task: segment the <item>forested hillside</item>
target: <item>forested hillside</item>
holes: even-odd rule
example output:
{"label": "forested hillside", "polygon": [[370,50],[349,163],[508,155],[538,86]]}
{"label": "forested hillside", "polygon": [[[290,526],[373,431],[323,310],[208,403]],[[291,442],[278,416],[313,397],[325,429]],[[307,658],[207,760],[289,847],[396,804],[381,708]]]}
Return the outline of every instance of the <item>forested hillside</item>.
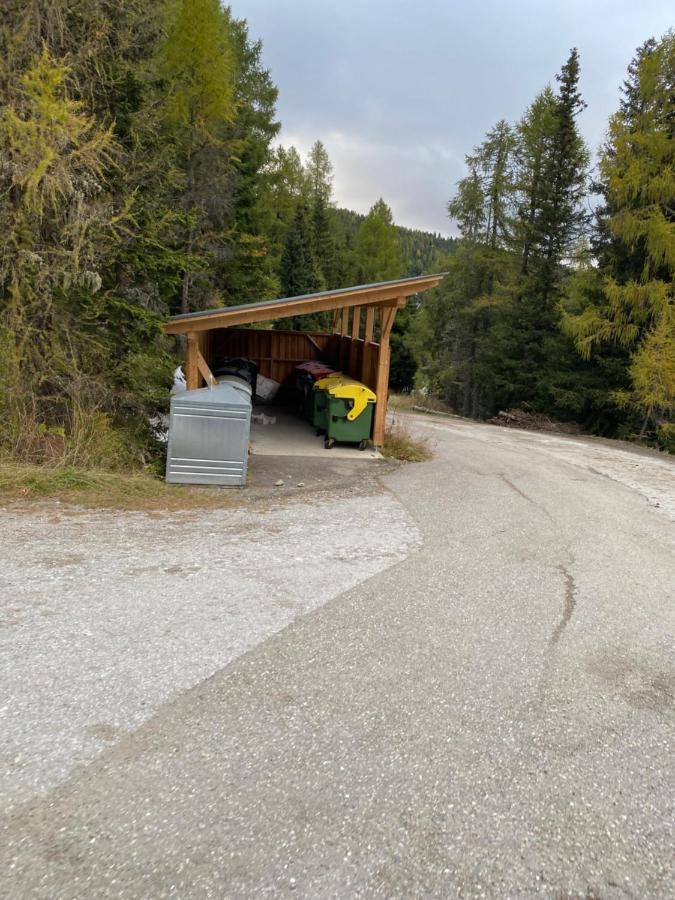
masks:
{"label": "forested hillside", "polygon": [[[446,257],[453,252],[457,244],[456,239],[429,232],[409,228],[399,225],[395,225],[403,261],[404,275],[416,275],[429,273],[436,270]],[[335,212],[339,224],[345,232],[355,238],[365,216],[350,210],[338,207]]]}
{"label": "forested hillside", "polygon": [[519,407],[575,421],[592,430],[611,435],[647,436],[675,450],[675,144],[672,137],[675,114],[675,35],[671,32],[660,41],[650,40],[640,47],[624,82],[620,107],[612,118],[597,168],[580,135],[578,121],[586,105],[579,91],[579,56],[574,49],[554,82],[539,93],[517,123],[498,122],[466,159],[467,173],[447,207],[458,223],[463,237],[448,264],[450,273],[415,321],[415,345],[425,385],[465,415],[483,418],[509,407]]}
{"label": "forested hillside", "polygon": [[[177,347],[162,335],[160,324],[170,314],[450,268],[450,276],[420,310],[413,303],[397,317],[393,346],[392,385],[403,390],[417,381],[468,415],[483,417],[504,406],[520,405],[571,418],[608,433],[645,434],[665,444],[672,440],[675,372],[673,292],[675,257],[673,142],[675,38],[647,42],[633,63],[591,188],[592,155],[579,136],[577,120],[585,105],[578,91],[579,59],[573,52],[554,85],[542,90],[517,124],[499,123],[467,159],[468,173],[447,209],[462,231],[461,242],[396,226],[386,201],[380,198],[365,217],[335,207],[332,166],[320,134],[306,159],[278,142],[277,89],[262,59],[262,46],[235,11],[212,0],[5,0],[0,11],[0,346],[0,454],[16,459],[112,467],[148,462],[157,452],[147,420],[166,404]],[[588,198],[595,191],[604,200],[592,224]],[[326,324],[320,320],[290,322],[295,327]]]}

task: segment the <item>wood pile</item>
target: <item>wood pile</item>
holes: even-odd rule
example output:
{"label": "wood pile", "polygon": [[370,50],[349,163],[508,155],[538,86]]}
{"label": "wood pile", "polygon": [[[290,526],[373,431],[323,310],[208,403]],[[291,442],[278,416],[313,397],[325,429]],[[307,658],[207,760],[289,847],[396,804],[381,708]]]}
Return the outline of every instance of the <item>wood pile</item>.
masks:
{"label": "wood pile", "polygon": [[529,412],[518,409],[511,409],[500,411],[497,415],[487,420],[488,423],[504,427],[546,432],[573,434],[580,433],[580,427],[575,423],[564,423],[551,419],[543,414]]}

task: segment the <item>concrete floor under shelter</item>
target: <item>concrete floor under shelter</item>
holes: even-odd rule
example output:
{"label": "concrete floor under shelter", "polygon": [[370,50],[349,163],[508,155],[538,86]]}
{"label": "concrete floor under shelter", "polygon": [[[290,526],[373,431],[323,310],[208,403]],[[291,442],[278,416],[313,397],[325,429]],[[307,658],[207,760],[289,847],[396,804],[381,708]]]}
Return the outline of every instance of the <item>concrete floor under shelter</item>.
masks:
{"label": "concrete floor under shelter", "polygon": [[[252,456],[268,456],[321,457],[327,459],[350,459],[356,461],[369,461],[381,459],[381,454],[372,446],[363,451],[358,450],[358,445],[336,444],[329,451],[324,448],[324,437],[316,435],[314,428],[305,420],[283,408],[271,406],[255,406],[251,425],[250,440]],[[262,416],[270,420],[269,424],[263,424]]]}

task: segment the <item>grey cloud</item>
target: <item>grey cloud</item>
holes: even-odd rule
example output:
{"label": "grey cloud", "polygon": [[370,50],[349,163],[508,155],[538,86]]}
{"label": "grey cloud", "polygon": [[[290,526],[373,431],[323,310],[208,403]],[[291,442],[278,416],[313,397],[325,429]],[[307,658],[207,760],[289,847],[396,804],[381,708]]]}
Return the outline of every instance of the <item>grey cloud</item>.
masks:
{"label": "grey cloud", "polygon": [[582,91],[588,105],[580,124],[592,151],[601,143],[608,117],[617,106],[620,83],[636,46],[651,35],[659,36],[673,24],[672,5],[660,0],[639,3],[621,0],[574,0],[499,2],[376,0],[343,0],[339,3],[292,0],[233,0],[233,14],[248,19],[252,36],[262,38],[264,59],[280,89],[279,114],[283,124],[282,141],[306,149],[316,138],[324,140],[335,166],[336,200],[363,212],[381,195],[391,205],[398,223],[451,233],[455,230],[445,214],[445,205],[463,171],[463,157],[499,118],[517,119],[537,92],[554,78],[572,46],[579,47],[582,65]]}

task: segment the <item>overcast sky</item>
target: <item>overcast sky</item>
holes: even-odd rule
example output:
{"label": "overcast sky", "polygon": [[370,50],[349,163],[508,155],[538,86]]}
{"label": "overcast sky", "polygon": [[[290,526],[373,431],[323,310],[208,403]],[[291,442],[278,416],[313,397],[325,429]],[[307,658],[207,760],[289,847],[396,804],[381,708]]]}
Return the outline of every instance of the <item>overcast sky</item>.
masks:
{"label": "overcast sky", "polygon": [[675,24],[675,4],[657,0],[378,0],[230,0],[235,15],[249,20],[251,37],[263,40],[263,58],[279,89],[278,113],[283,126],[281,142],[295,145],[303,155],[317,138],[324,142],[334,166],[334,194],[338,204],[364,213],[381,195],[389,203],[399,224],[452,234],[456,232],[444,209],[458,179],[464,174],[463,158],[499,118],[515,121],[540,89],[556,75],[573,45],[581,52],[581,90],[589,106],[580,119],[581,129],[594,152],[602,140],[608,117],[617,107],[620,83],[636,46],[652,35],[659,36]]}

